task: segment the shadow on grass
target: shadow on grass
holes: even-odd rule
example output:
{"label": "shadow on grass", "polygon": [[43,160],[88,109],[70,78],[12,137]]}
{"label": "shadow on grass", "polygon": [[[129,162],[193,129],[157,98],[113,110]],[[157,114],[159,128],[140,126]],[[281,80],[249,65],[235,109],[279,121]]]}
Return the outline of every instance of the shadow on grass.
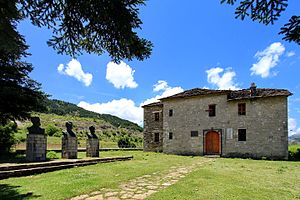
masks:
{"label": "shadow on grass", "polygon": [[35,195],[31,192],[24,194],[19,193],[18,188],[21,186],[13,186],[6,184],[0,184],[0,199],[7,200],[23,200],[36,198],[41,196],[39,195]]}

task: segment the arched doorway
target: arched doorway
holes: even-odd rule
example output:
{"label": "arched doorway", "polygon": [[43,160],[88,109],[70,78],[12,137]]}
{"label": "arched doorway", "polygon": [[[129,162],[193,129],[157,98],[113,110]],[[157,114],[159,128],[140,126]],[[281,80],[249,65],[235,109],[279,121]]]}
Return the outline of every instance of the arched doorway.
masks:
{"label": "arched doorway", "polygon": [[220,154],[220,136],[218,132],[214,131],[210,131],[206,133],[205,138],[205,153],[209,155],[213,155]]}

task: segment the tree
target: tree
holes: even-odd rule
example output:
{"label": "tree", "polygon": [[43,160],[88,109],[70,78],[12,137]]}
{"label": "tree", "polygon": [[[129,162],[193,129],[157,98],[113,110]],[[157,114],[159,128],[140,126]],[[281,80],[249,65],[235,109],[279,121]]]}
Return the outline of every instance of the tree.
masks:
{"label": "tree", "polygon": [[46,97],[44,93],[40,91],[40,85],[29,77],[29,74],[33,69],[31,64],[21,60],[30,55],[25,51],[29,48],[25,43],[24,37],[20,35],[16,29],[17,22],[22,19],[22,17],[16,5],[17,0],[4,1],[0,0],[0,8],[0,65],[1,69],[0,78],[0,125],[6,125],[11,120],[13,121],[17,119],[27,119],[30,115],[29,111],[38,111],[44,108],[42,103],[45,97]]}
{"label": "tree", "polygon": [[[281,13],[285,11],[288,5],[288,0],[245,0],[241,1],[233,0],[221,0],[221,3],[225,3],[233,5],[237,2],[241,3],[236,8],[235,14],[237,18],[243,20],[249,16],[253,21],[257,21],[266,25],[270,24],[274,24],[274,21],[278,20],[281,15]],[[289,22],[284,25],[279,33],[284,35],[283,39],[290,42],[294,42],[300,45],[300,16],[293,15],[289,20]]]}
{"label": "tree", "polygon": [[138,5],[144,5],[144,0],[57,0],[20,0],[21,10],[25,16],[29,17],[32,23],[39,27],[44,26],[53,30],[53,37],[47,42],[49,46],[53,47],[60,54],[64,53],[73,57],[81,54],[84,52],[100,55],[107,51],[114,61],[118,61],[122,59],[126,59],[131,60],[135,58],[141,60],[149,57],[153,46],[151,42],[143,38],[139,38],[137,34],[134,30],[141,28],[142,21],[138,17],[139,12]]}

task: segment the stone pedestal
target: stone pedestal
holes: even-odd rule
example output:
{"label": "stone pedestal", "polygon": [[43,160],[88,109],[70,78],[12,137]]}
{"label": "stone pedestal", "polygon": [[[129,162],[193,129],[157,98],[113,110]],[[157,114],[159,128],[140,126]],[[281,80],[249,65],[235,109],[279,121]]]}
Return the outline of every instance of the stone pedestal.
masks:
{"label": "stone pedestal", "polygon": [[62,139],[62,158],[71,159],[77,159],[77,137],[72,137],[64,136]]}
{"label": "stone pedestal", "polygon": [[46,159],[47,141],[47,136],[42,134],[27,134],[26,149],[26,160],[31,162],[40,161],[45,161]]}
{"label": "stone pedestal", "polygon": [[86,140],[86,156],[89,157],[99,157],[99,139],[97,138],[90,138]]}

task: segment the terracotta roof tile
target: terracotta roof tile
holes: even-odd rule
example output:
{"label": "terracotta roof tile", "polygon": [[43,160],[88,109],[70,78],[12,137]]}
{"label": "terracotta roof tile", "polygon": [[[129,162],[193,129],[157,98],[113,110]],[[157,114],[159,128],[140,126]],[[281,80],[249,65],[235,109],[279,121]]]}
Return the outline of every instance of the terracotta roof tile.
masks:
{"label": "terracotta roof tile", "polygon": [[163,103],[161,102],[155,102],[153,103],[147,104],[142,106],[142,108],[146,107],[159,106],[163,106]]}

